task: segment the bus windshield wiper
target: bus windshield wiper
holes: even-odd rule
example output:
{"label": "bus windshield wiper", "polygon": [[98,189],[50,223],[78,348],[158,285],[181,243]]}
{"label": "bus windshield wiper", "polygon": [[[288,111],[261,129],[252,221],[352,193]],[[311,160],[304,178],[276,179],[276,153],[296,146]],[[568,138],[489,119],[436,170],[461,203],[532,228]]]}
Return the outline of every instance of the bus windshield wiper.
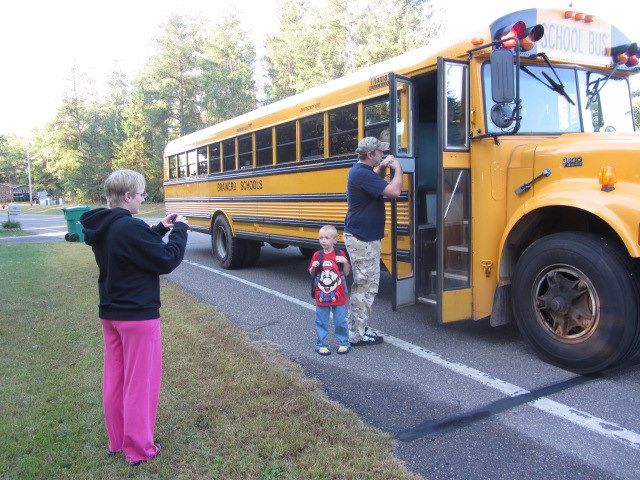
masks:
{"label": "bus windshield wiper", "polygon": [[564,97],[571,105],[575,105],[575,103],[569,96],[566,92],[563,84],[555,82],[552,78],[548,76],[546,72],[542,71],[542,75],[546,78],[550,85],[552,90],[555,91]]}
{"label": "bus windshield wiper", "polygon": [[530,69],[525,66],[521,65],[520,69],[533,78],[537,80],[542,84],[551,90],[556,92],[563,96],[567,101],[573,105],[575,105],[574,101],[570,98],[566,92],[563,84],[561,82],[560,84],[556,82],[543,71],[542,74],[548,82],[546,82],[542,79],[533,73]]}
{"label": "bus windshield wiper", "polygon": [[[620,65],[616,63],[614,67],[608,76],[603,81],[601,77],[593,82],[590,82],[587,86],[587,95],[588,97],[586,105],[585,110],[588,109],[591,103],[596,97],[600,92],[604,86],[617,70]],[[589,91],[589,84],[594,83],[593,89]]]}
{"label": "bus windshield wiper", "polygon": [[540,52],[534,56],[540,57],[544,60],[546,64],[551,70],[554,74],[557,80],[557,82],[550,77],[546,72],[542,71],[542,74],[549,83],[549,88],[563,96],[571,105],[575,105],[575,103],[566,92],[565,87],[563,83],[559,77],[555,69],[544,52]]}

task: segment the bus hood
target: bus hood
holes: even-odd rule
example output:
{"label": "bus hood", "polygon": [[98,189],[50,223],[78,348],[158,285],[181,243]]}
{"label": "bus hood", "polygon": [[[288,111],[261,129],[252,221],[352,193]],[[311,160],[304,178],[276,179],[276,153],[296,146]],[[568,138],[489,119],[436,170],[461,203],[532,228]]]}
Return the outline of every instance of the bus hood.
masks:
{"label": "bus hood", "polygon": [[590,178],[598,182],[600,172],[603,167],[613,167],[618,181],[640,183],[640,135],[635,133],[608,133],[586,133],[568,134],[544,141],[535,148],[535,161],[533,176],[537,175],[547,168],[551,170],[549,177],[554,181],[565,179]]}

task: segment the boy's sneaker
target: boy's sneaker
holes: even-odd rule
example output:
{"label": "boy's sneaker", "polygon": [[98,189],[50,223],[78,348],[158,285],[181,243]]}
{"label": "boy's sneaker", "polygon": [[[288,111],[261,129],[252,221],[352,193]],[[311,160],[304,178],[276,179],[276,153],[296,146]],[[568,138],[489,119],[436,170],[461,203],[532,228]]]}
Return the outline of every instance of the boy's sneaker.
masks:
{"label": "boy's sneaker", "polygon": [[378,331],[368,326],[364,328],[366,329],[365,330],[364,334],[365,336],[374,337],[379,337],[380,339],[384,339],[383,338],[382,334]]}
{"label": "boy's sneaker", "polygon": [[360,340],[354,342],[354,341],[350,340],[350,344],[352,347],[361,346],[366,346],[379,344],[383,342],[383,338],[380,336],[376,337],[364,335],[365,336],[362,336]]}
{"label": "boy's sneaker", "polygon": [[324,346],[317,348],[317,350],[316,350],[318,354],[323,356],[330,355],[331,353],[330,349],[327,347],[325,346]]}
{"label": "boy's sneaker", "polygon": [[340,354],[346,354],[349,352],[350,348],[349,346],[345,345],[340,345],[337,350],[337,353]]}

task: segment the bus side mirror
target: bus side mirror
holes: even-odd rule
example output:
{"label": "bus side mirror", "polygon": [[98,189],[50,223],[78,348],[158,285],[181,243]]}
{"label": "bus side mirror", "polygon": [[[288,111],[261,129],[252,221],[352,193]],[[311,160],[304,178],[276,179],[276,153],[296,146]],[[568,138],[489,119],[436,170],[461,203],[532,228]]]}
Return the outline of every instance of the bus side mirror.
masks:
{"label": "bus side mirror", "polygon": [[507,104],[513,102],[515,98],[514,60],[514,56],[510,49],[498,48],[492,51],[490,59],[491,65],[491,75],[492,97],[494,102],[498,104]]}

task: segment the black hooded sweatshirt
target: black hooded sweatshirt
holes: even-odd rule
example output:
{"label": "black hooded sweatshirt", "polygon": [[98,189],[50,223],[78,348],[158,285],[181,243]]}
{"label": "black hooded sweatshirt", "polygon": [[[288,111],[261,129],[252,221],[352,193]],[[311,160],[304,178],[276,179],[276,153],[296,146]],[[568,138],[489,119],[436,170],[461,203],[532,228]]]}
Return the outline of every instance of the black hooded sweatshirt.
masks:
{"label": "black hooded sweatshirt", "polygon": [[150,228],[143,220],[134,218],[128,210],[121,208],[100,208],[84,213],[79,220],[84,227],[85,243],[92,247],[99,270],[99,318],[111,320],[143,320],[159,318],[160,296],[159,275],[170,273],[181,263],[185,252],[188,227],[185,223],[176,222],[168,238],[168,243],[164,243],[162,239],[168,230],[162,223]]}

